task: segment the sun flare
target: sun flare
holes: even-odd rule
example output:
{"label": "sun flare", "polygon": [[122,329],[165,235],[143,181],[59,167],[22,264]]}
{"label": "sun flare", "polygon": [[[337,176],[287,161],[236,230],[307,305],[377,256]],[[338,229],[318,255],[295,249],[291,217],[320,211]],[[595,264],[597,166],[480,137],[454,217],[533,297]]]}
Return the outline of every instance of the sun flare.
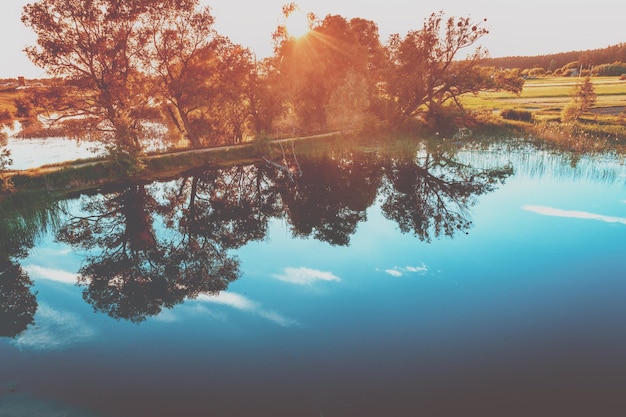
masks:
{"label": "sun flare", "polygon": [[292,37],[299,38],[307,34],[311,30],[310,21],[307,15],[300,10],[296,9],[289,14],[286,18],[285,26],[288,34]]}

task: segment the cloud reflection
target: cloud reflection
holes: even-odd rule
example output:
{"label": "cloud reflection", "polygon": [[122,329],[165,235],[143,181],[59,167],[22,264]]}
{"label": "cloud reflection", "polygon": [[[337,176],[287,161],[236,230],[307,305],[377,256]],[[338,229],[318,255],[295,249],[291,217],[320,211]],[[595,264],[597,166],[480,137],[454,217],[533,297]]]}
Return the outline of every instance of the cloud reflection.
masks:
{"label": "cloud reflection", "polygon": [[323,271],[302,267],[298,268],[286,267],[282,274],[275,274],[271,276],[281,281],[301,285],[311,285],[316,282],[321,281],[329,282],[333,281],[337,282],[342,280],[340,278],[330,272]]}
{"label": "cloud reflection", "polygon": [[610,223],[615,223],[626,224],[626,218],[622,217],[607,216],[588,212],[564,210],[545,206],[525,205],[521,209],[543,215],[550,216],[581,219],[594,220]]}
{"label": "cloud reflection", "polygon": [[69,284],[76,284],[77,280],[77,274],[62,270],[55,269],[43,267],[38,265],[31,264],[23,266],[23,268],[29,275],[33,280],[41,279],[64,283]]}
{"label": "cloud reflection", "polygon": [[44,351],[57,350],[92,340],[96,334],[95,330],[76,314],[65,311],[57,310],[46,304],[40,302],[35,319],[37,326],[31,326],[15,339],[13,343],[21,349]]}
{"label": "cloud reflection", "polygon": [[216,295],[202,295],[198,296],[197,301],[205,303],[217,304],[226,306],[245,312],[250,313],[275,323],[283,327],[289,327],[298,325],[299,323],[295,320],[286,317],[274,311],[266,309],[260,304],[240,294],[223,291]]}
{"label": "cloud reflection", "polygon": [[[416,273],[422,275],[426,274],[428,272],[428,268],[424,263],[420,266],[416,266],[398,267],[396,266],[392,268],[384,270],[385,273],[391,276],[396,277],[401,277],[407,274],[414,274]],[[376,270],[380,271],[379,269]]]}

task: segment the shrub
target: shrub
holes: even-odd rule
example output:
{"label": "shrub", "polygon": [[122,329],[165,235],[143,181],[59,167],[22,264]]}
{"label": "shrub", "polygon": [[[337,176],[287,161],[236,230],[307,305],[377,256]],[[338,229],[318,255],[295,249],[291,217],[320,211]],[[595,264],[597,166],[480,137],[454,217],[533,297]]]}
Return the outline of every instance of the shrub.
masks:
{"label": "shrub", "polygon": [[576,120],[580,117],[580,112],[578,106],[574,103],[570,103],[564,107],[561,113],[561,120],[564,122],[568,123],[572,122]]}
{"label": "shrub", "polygon": [[10,165],[12,165],[13,162],[11,158],[11,152],[7,149],[1,149],[0,152],[0,171],[8,169]]}
{"label": "shrub", "polygon": [[0,110],[0,126],[6,125],[8,126],[12,120],[11,114],[8,110],[4,109],[5,110]]}
{"label": "shrub", "polygon": [[600,76],[620,76],[626,73],[626,64],[619,62],[611,64],[606,64],[598,66],[594,71]]}
{"label": "shrub", "polygon": [[509,120],[513,120],[529,122],[533,120],[533,114],[529,111],[525,110],[507,109],[503,109],[500,114],[502,118]]}
{"label": "shrub", "polygon": [[16,108],[15,116],[22,118],[28,118],[35,115],[34,105],[26,98],[21,96],[14,99],[14,104]]}

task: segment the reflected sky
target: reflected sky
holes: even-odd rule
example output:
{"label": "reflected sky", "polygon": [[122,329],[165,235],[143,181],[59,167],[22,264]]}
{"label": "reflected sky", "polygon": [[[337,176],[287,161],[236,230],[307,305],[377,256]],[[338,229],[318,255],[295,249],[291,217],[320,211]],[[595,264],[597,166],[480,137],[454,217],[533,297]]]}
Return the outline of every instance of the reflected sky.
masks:
{"label": "reflected sky", "polygon": [[[514,174],[492,191],[479,196],[466,211],[472,225],[458,234],[425,240],[411,232],[403,232],[396,221],[383,213],[384,195],[377,194],[374,203],[361,213],[347,244],[335,244],[311,235],[295,235],[287,217],[269,218],[264,239],[252,239],[233,251],[240,263],[240,276],[218,294],[202,294],[166,308],[138,324],[94,311],[74,281],[86,255],[47,235],[20,263],[33,281],[38,303],[35,324],[16,337],[0,339],[0,388],[14,383],[18,391],[39,398],[54,398],[57,405],[91,410],[104,417],[185,415],[205,417],[208,408],[219,416],[252,415],[260,409],[272,415],[332,416],[408,415],[547,415],[610,415],[621,408],[626,377],[626,335],[624,331],[626,250],[624,166],[598,163],[597,172],[614,172],[610,176],[593,174],[593,160],[581,161],[579,173],[567,159],[539,157],[541,175],[528,175],[533,158],[509,152],[502,159],[513,164]],[[471,160],[494,166],[492,153],[471,152]],[[396,179],[396,189],[423,183]],[[0,408],[7,394],[0,392]],[[357,211],[355,203],[344,211]]]}
{"label": "reflected sky", "polygon": [[551,207],[527,205],[522,207],[522,209],[539,214],[549,216],[559,217],[580,219],[601,221],[608,223],[615,223],[626,224],[626,217],[615,217],[582,211],[564,210]]}

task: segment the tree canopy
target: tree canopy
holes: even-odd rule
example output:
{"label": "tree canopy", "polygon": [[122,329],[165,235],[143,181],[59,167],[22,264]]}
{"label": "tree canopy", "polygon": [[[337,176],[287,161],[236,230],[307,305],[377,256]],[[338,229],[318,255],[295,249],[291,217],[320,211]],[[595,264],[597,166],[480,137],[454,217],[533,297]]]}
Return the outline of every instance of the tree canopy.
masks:
{"label": "tree canopy", "polygon": [[[499,71],[481,66],[488,53],[476,43],[488,33],[484,20],[476,22],[466,17],[445,17],[443,12],[432,13],[418,30],[409,31],[406,36],[392,35],[386,44],[381,43],[377,24],[369,20],[331,15],[321,18],[310,13],[306,15],[308,31],[298,37],[291,35],[285,25],[279,25],[274,35],[275,51],[273,56],[258,62],[251,51],[233,43],[214,29],[215,19],[208,7],[201,7],[198,0],[88,0],[41,0],[23,7],[22,21],[37,34],[36,45],[28,46],[26,51],[31,60],[54,76],[59,84],[34,95],[33,103],[75,137],[103,140],[114,151],[134,155],[145,149],[144,139],[161,136],[162,142],[173,144],[184,142],[194,148],[227,143],[236,143],[266,134],[287,134],[363,128],[373,123],[396,127],[421,121],[434,126],[454,122],[447,116],[449,103],[460,109],[459,96],[485,89],[520,91],[523,81],[516,72]],[[300,10],[291,2],[281,9],[285,18]]]}

